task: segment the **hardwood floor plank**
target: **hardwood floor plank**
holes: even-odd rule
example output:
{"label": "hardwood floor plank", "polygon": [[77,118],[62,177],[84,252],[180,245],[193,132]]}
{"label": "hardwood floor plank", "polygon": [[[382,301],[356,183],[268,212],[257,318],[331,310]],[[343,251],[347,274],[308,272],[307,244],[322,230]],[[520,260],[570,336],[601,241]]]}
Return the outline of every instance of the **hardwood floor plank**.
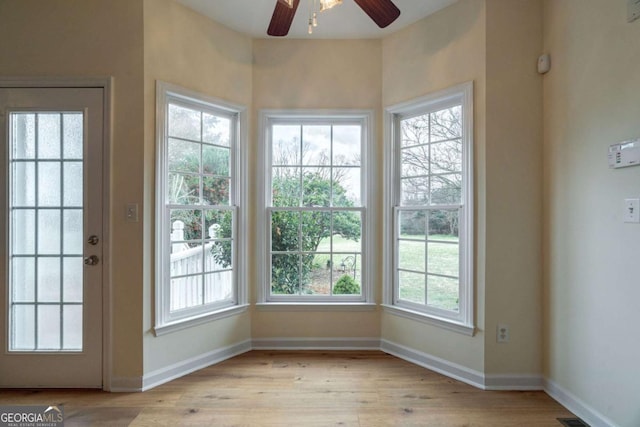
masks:
{"label": "hardwood floor plank", "polygon": [[575,416],[543,392],[533,391],[514,392],[481,390],[378,351],[252,351],[178,379],[143,393],[109,393],[87,390],[24,390],[0,391],[0,405],[64,404],[67,426],[306,426],[463,426],[497,427],[506,426],[561,426],[555,418]]}

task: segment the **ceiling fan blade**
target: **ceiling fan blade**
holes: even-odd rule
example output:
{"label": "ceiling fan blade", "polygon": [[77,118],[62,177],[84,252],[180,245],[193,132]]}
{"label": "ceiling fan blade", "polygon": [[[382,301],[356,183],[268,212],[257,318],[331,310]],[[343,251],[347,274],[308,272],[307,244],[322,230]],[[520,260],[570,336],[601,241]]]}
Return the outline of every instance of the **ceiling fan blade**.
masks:
{"label": "ceiling fan blade", "polygon": [[271,36],[277,36],[279,37],[287,35],[291,26],[294,17],[299,4],[300,0],[294,0],[292,9],[282,2],[278,0],[275,7],[268,29],[267,34]]}
{"label": "ceiling fan blade", "polygon": [[354,0],[370,18],[381,28],[385,28],[397,19],[400,14],[400,11],[391,0]]}

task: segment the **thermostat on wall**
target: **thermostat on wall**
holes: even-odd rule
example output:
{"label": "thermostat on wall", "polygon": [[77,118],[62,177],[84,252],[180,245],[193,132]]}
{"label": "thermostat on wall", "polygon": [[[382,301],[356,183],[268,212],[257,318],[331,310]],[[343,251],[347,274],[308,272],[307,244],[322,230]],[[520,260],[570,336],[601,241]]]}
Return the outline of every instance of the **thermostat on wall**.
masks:
{"label": "thermostat on wall", "polygon": [[609,148],[608,159],[610,168],[619,168],[631,166],[640,165],[640,138],[626,141],[612,145]]}

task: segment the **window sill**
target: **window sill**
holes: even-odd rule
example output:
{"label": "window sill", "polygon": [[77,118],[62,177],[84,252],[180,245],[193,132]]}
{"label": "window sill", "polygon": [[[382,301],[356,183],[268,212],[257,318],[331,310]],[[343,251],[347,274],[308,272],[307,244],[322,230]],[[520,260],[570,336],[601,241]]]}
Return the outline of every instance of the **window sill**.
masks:
{"label": "window sill", "polygon": [[157,326],[154,329],[154,333],[156,337],[160,336],[202,324],[240,314],[246,311],[249,307],[248,303],[243,305],[237,305],[201,315],[178,320],[172,322]]}
{"label": "window sill", "polygon": [[256,308],[261,311],[375,311],[377,308],[377,304],[367,303],[315,303],[293,302],[265,302],[261,303],[257,303]]}
{"label": "window sill", "polygon": [[382,306],[385,312],[409,319],[432,325],[438,327],[469,336],[475,336],[475,326],[465,324],[448,319],[434,316],[429,314],[390,305],[384,304]]}

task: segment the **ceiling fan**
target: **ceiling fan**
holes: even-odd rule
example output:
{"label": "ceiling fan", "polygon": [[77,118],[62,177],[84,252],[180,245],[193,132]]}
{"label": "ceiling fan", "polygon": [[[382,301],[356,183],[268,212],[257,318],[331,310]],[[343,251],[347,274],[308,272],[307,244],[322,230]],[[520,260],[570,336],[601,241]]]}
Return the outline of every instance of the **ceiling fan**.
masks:
{"label": "ceiling fan", "polygon": [[[277,0],[276,5],[267,31],[267,35],[281,37],[287,35],[290,28],[300,2],[300,0]],[[400,11],[391,0],[354,0],[363,11],[381,28],[385,28],[397,19],[400,14]],[[342,2],[342,0],[320,0],[320,11],[330,8]],[[315,19],[315,16],[309,23],[311,29],[312,23]]]}

